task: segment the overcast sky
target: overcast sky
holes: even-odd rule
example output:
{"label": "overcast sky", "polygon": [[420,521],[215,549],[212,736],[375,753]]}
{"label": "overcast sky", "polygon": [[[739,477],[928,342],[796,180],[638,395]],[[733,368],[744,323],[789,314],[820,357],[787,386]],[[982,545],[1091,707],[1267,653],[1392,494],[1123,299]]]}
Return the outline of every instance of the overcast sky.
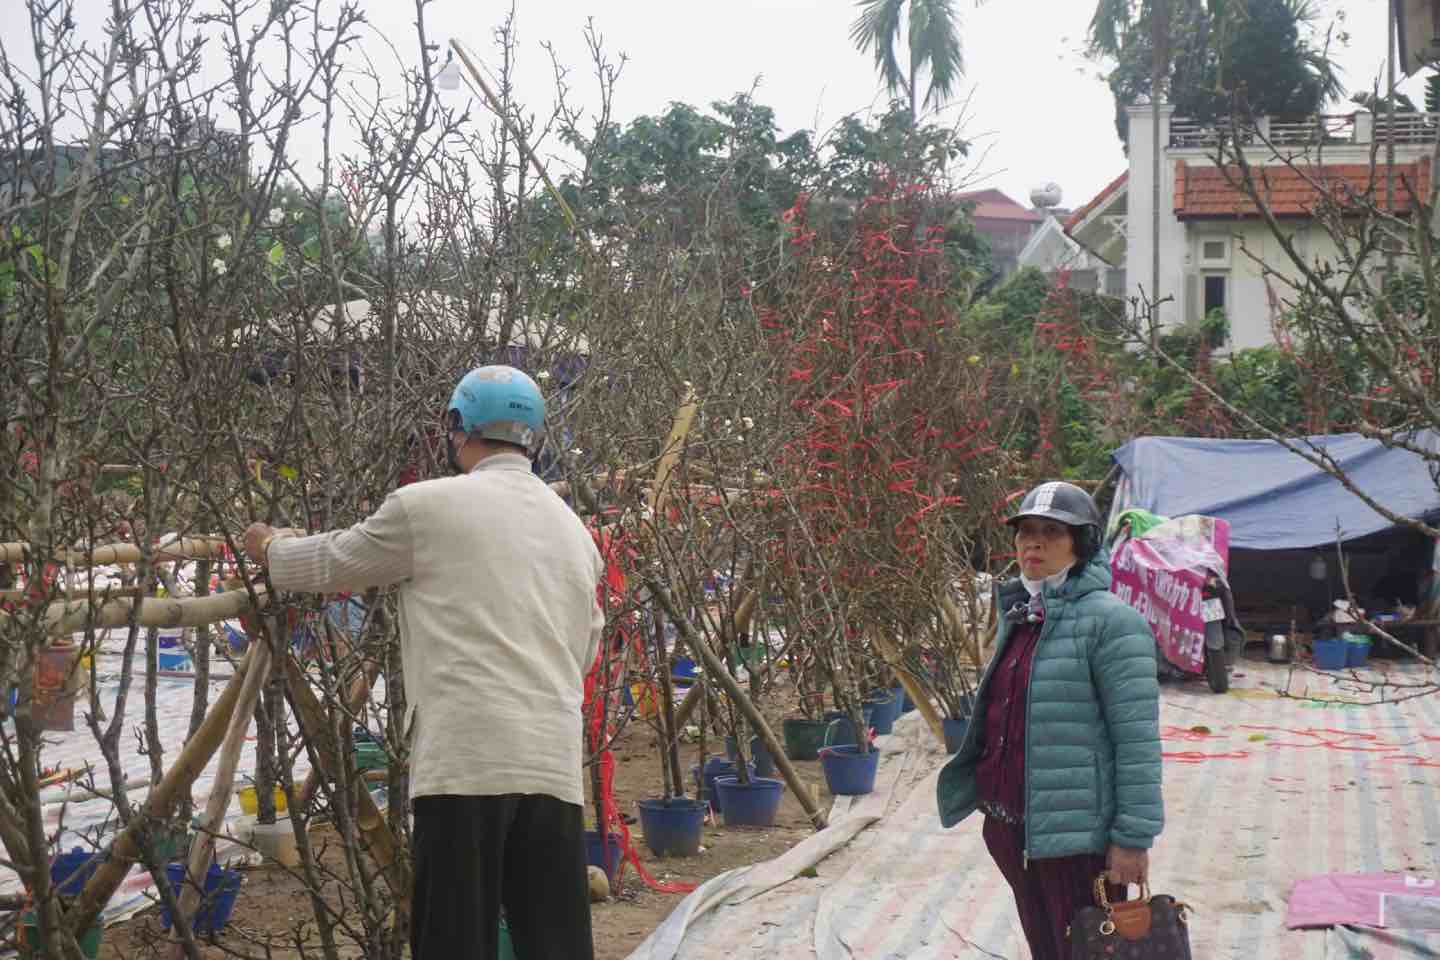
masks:
{"label": "overcast sky", "polygon": [[[884,103],[871,61],[854,50],[848,34],[856,7],[845,0],[527,0],[519,5],[522,95],[548,103],[549,64],[538,44],[547,39],[574,68],[577,93],[588,92],[582,31],[587,17],[593,17],[610,50],[630,57],[618,89],[616,108],[620,120],[658,111],[674,100],[701,105],[746,89],[759,78],[758,100],[775,108],[782,131],[829,126],[843,115]],[[1113,126],[1113,101],[1096,65],[1080,55],[1094,0],[957,0],[966,59],[967,133],[975,138],[983,186],[996,186],[1025,204],[1031,189],[1053,179],[1063,188],[1066,206],[1079,206],[1123,170],[1126,162]],[[1384,70],[1387,0],[1321,0],[1328,19],[1343,7],[1350,44],[1337,52],[1347,85],[1365,90]],[[436,37],[459,37],[478,51],[487,41],[485,6],[469,0],[439,0],[430,19]],[[409,20],[406,2],[368,0],[367,14],[391,36],[398,36]],[[1419,83],[1402,86],[1419,103]]]}
{"label": "overcast sky", "polygon": [[[757,99],[775,109],[783,134],[802,128],[826,130],[847,113],[868,111],[885,103],[870,59],[856,52],[848,36],[856,7],[848,0],[525,0],[518,4],[519,42],[518,93],[539,112],[547,112],[553,99],[553,74],[542,42],[549,41],[571,71],[572,101],[592,108],[596,101],[582,31],[592,17],[610,53],[629,57],[616,93],[616,120],[660,112],[673,100],[703,106],[758,84]],[[1081,54],[1093,0],[957,0],[965,51],[966,75],[961,95],[943,117],[952,122],[964,109],[964,130],[975,141],[975,186],[995,186],[1026,203],[1031,189],[1053,179],[1063,188],[1065,206],[1080,206],[1125,168],[1125,160],[1113,127],[1113,103],[1096,65]],[[1335,54],[1351,89],[1366,89],[1384,72],[1386,0],[1317,0],[1329,19],[1343,9],[1350,43]],[[428,9],[428,33],[437,43],[459,38],[485,59],[493,55],[492,30],[505,13],[501,3],[437,0]],[[413,0],[359,0],[370,21],[366,50],[380,67],[394,62],[380,37],[388,38],[413,62]],[[19,0],[0,0],[0,25],[8,50],[24,59],[24,28],[17,20]],[[77,0],[78,21],[84,34],[97,38],[109,4],[104,0]],[[1413,79],[1402,88],[1420,102],[1420,82]],[[216,79],[224,70],[218,61],[205,71]],[[1346,103],[1331,112],[1349,112]]]}

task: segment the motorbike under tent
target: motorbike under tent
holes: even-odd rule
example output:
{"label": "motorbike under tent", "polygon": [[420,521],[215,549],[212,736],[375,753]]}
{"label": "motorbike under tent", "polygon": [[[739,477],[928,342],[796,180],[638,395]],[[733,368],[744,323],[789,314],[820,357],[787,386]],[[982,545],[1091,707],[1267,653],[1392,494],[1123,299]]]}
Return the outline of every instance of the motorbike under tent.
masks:
{"label": "motorbike under tent", "polygon": [[[1228,582],[1239,617],[1257,642],[1271,633],[1302,642],[1333,628],[1335,602],[1355,598],[1367,617],[1431,657],[1440,651],[1440,552],[1436,543],[1409,525],[1392,523],[1329,474],[1279,443],[1267,440],[1222,440],[1180,437],[1145,437],[1133,439],[1111,454],[1117,466],[1117,482],[1108,527],[1113,536],[1126,512],[1136,509],[1163,516],[1212,518],[1228,526]],[[1440,486],[1427,457],[1352,433],[1296,439],[1290,443],[1322,453],[1341,470],[1352,487],[1396,514],[1434,524],[1440,519]],[[1440,435],[1422,430],[1406,438],[1410,446],[1440,452]],[[1377,642],[1376,655],[1406,655]]]}

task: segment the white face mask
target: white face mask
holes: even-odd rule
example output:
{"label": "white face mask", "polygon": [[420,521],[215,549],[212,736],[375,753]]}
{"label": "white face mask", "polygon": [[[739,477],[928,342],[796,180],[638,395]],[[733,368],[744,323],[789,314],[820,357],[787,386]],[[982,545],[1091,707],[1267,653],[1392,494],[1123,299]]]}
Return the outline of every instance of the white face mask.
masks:
{"label": "white face mask", "polygon": [[1033,580],[1021,574],[1021,580],[1030,596],[1034,597],[1041,594],[1048,587],[1054,589],[1062,585],[1073,567],[1071,565],[1052,575],[1040,580]]}

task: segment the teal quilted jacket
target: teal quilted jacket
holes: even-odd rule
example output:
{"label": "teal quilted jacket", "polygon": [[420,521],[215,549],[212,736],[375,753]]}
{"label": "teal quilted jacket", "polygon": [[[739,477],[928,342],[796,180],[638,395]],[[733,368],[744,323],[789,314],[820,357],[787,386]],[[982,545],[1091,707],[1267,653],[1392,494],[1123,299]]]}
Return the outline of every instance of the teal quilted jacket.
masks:
{"label": "teal quilted jacket", "polygon": [[[1046,618],[1036,651],[1028,693],[1026,749],[1026,858],[1037,859],[1103,852],[1112,844],[1130,848],[1149,848],[1163,828],[1163,816],[1155,640],[1142,616],[1109,592],[1110,570],[1102,555],[1044,594]],[[937,791],[941,823],[950,828],[976,809],[975,768],[980,755],[979,733],[983,730],[990,676],[1005,646],[1010,626],[1001,619],[995,653],[977,691],[975,711],[962,747],[940,773]],[[997,601],[1002,612],[1028,597],[1017,579],[1001,587]]]}

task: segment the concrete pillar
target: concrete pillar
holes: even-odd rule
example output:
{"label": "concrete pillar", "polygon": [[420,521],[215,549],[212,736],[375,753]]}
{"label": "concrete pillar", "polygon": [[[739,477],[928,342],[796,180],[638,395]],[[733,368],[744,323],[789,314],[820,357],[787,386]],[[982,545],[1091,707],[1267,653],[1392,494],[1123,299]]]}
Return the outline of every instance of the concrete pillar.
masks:
{"label": "concrete pillar", "polygon": [[1183,303],[1178,302],[1184,294],[1184,227],[1175,220],[1173,212],[1175,180],[1173,159],[1168,148],[1170,124],[1175,108],[1162,103],[1160,118],[1160,206],[1160,290],[1152,290],[1152,259],[1154,252],[1152,217],[1154,173],[1152,162],[1152,106],[1142,105],[1129,107],[1129,176],[1127,189],[1126,256],[1126,297],[1137,297],[1143,289],[1146,298],[1153,301],[1171,297],[1173,301],[1158,308],[1161,327],[1171,326],[1184,316]]}

